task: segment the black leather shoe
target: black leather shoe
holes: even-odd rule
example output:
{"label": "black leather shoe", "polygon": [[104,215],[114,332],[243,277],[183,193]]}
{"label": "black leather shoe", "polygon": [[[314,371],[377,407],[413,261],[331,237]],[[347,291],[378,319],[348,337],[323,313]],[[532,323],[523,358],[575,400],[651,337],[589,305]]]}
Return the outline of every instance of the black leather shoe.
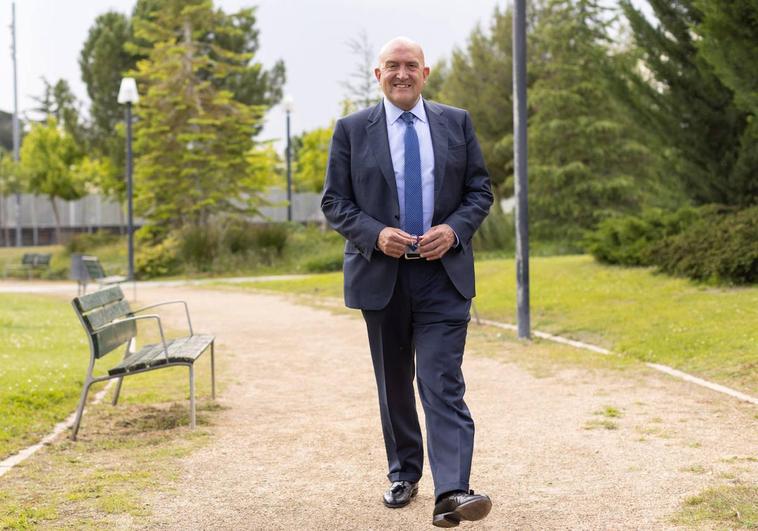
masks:
{"label": "black leather shoe", "polygon": [[386,507],[391,508],[400,508],[409,504],[411,500],[418,492],[418,482],[402,481],[394,481],[387,492],[384,493],[383,500]]}
{"label": "black leather shoe", "polygon": [[453,492],[445,495],[436,503],[433,515],[433,525],[437,527],[449,528],[458,526],[460,522],[465,520],[470,521],[478,520],[482,519],[488,515],[492,506],[492,502],[488,496],[480,494],[476,494],[472,490],[468,492],[460,491]]}

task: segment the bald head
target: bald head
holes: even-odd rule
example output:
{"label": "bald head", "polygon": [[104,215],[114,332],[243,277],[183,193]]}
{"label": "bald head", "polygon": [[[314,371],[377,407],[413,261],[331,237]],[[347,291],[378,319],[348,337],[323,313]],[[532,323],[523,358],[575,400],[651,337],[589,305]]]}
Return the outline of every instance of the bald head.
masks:
{"label": "bald head", "polygon": [[388,55],[390,55],[396,50],[401,49],[410,50],[420,58],[422,68],[425,60],[423,50],[420,44],[406,37],[400,36],[392,39],[383,45],[379,52],[378,59],[378,67],[381,68]]}
{"label": "bald head", "polygon": [[419,44],[405,37],[396,37],[385,44],[379,53],[378,64],[374,71],[376,78],[379,82],[385,97],[396,106],[406,111],[412,109],[418,101],[429,74],[429,68],[425,64],[423,50]]}

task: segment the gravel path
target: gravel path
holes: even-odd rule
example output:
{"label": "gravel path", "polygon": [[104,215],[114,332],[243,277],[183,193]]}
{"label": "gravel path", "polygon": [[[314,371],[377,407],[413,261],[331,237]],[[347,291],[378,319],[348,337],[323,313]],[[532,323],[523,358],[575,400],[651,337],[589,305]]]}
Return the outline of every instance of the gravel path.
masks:
{"label": "gravel path", "polygon": [[[171,287],[140,289],[140,300],[146,303],[175,298],[188,299],[196,330],[216,333],[218,354],[231,360],[221,377],[228,383],[219,401],[226,408],[213,415],[212,442],[185,459],[177,484],[167,484],[164,492],[144,493],[153,514],[145,529],[430,529],[433,500],[431,476],[427,467],[417,500],[402,510],[385,510],[379,498],[388,484],[377,402],[365,329],[359,314],[348,315],[300,305],[282,296]],[[460,526],[481,529],[674,529],[669,519],[685,498],[711,486],[758,481],[756,408],[642,368],[622,371],[563,365],[547,375],[536,375],[517,361],[508,361],[509,350],[526,349],[517,343],[505,342],[501,361],[472,352],[466,356],[467,400],[478,426],[471,485],[493,497],[494,507],[486,521]],[[610,419],[595,414],[609,404],[623,412],[621,417]],[[602,419],[613,421],[617,429],[587,429]]]}

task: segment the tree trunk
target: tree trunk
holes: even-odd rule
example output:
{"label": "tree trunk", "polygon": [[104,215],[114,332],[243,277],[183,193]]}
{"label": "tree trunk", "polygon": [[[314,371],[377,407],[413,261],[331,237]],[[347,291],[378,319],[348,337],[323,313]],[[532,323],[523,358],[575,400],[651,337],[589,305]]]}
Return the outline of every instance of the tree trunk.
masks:
{"label": "tree trunk", "polygon": [[56,244],[61,244],[61,232],[62,234],[60,216],[57,205],[53,196],[49,196],[55,220],[56,226],[56,232],[55,230],[56,238]]}

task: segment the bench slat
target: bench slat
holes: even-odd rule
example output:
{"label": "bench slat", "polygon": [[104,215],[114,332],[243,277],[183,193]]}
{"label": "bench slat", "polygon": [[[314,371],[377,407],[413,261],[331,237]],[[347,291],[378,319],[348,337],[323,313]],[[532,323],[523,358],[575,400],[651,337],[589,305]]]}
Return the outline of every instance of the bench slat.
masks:
{"label": "bench slat", "polygon": [[124,344],[131,339],[136,336],[137,330],[136,324],[133,320],[127,322],[119,323],[93,335],[94,354],[96,358],[101,358],[115,349]]}
{"label": "bench slat", "polygon": [[124,299],[124,294],[119,286],[112,286],[74,299],[77,307],[80,313],[85,313],[108,304]]}
{"label": "bench slat", "polygon": [[[167,342],[170,363],[183,362],[192,363],[204,352],[214,339],[213,335],[200,334],[191,336],[178,338]],[[111,376],[167,364],[162,343],[145,346],[108,371]]]}
{"label": "bench slat", "polygon": [[84,320],[88,323],[92,330],[99,328],[115,320],[127,317],[130,313],[130,307],[128,301],[124,300],[121,300],[114,303],[95,309],[84,315]]}

